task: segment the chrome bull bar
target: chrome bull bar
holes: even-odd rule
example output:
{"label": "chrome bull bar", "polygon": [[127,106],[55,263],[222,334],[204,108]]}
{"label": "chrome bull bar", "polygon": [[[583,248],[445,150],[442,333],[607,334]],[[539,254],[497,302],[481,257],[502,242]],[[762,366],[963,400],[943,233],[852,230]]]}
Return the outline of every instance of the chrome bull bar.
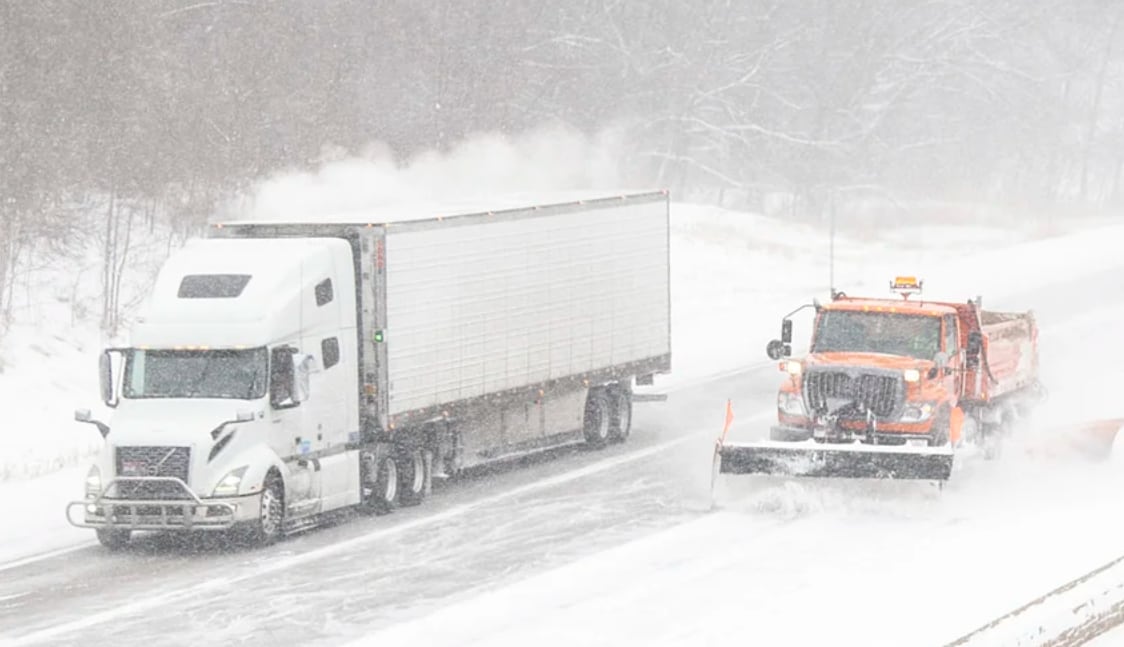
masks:
{"label": "chrome bull bar", "polygon": [[[204,501],[195,494],[182,479],[174,477],[116,477],[105,485],[96,497],[68,503],[66,507],[66,519],[74,527],[99,529],[106,528],[127,530],[224,530],[234,526],[236,509],[234,504],[216,501]],[[171,483],[181,488],[186,496],[181,499],[128,499],[112,498],[105,496],[117,483]],[[85,510],[85,517],[81,520],[74,520],[72,509],[79,506]],[[150,513],[154,509],[158,509],[157,513]]]}

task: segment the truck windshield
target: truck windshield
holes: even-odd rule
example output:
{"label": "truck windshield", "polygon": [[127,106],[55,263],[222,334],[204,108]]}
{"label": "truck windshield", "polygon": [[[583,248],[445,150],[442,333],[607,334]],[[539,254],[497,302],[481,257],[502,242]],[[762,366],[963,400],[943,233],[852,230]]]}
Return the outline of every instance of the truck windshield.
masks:
{"label": "truck windshield", "polygon": [[913,357],[931,361],[940,349],[940,321],[939,317],[896,314],[883,312],[869,312],[829,310],[822,313],[814,335],[812,352],[864,352]]}
{"label": "truck windshield", "polygon": [[257,399],[264,396],[267,382],[267,351],[263,348],[241,350],[148,350],[134,349],[126,354],[124,372],[123,396],[127,398],[204,398]]}

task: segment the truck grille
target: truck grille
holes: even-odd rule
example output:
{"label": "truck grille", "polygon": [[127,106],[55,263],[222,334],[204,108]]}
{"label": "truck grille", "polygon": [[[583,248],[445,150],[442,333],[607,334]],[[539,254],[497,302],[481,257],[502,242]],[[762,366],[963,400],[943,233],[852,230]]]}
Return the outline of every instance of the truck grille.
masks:
{"label": "truck grille", "polygon": [[863,410],[870,410],[879,418],[888,418],[894,413],[904,396],[901,378],[895,375],[873,374],[866,373],[853,375],[840,371],[810,371],[805,374],[803,387],[808,410],[819,413],[830,413],[829,400],[846,401],[842,403],[836,402],[836,409],[848,403],[858,404]]}
{"label": "truck grille", "polygon": [[[190,463],[190,447],[144,446],[116,447],[116,476],[127,477],[175,477],[187,483]],[[167,482],[118,482],[117,487],[117,496],[121,498],[151,500],[189,498],[182,487],[175,483]]]}

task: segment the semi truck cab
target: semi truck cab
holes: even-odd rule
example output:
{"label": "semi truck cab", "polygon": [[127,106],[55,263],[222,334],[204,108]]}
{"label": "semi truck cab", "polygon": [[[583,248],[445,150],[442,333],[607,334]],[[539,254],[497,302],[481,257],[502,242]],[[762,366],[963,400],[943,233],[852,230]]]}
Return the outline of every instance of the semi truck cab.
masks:
{"label": "semi truck cab", "polygon": [[[357,457],[345,451],[351,434],[358,434],[355,293],[350,245],[341,239],[195,240],[169,259],[158,275],[147,308],[132,330],[131,347],[107,349],[101,360],[102,398],[113,414],[107,422],[94,421],[88,411],[75,412],[78,420],[95,424],[104,436],[104,448],[86,479],[83,524],[96,528],[101,542],[113,546],[126,542],[131,531],[170,528],[223,529],[238,525],[266,537],[279,533],[279,519],[359,500]],[[271,480],[282,486],[270,492]]]}

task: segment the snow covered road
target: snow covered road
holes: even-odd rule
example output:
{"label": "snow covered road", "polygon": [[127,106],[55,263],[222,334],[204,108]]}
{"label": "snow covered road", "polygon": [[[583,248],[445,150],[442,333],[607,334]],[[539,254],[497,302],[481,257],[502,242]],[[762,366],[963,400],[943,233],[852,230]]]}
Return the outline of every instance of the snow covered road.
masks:
{"label": "snow covered road", "polygon": [[[427,505],[385,517],[359,518],[294,538],[270,549],[232,551],[180,546],[156,536],[119,555],[93,547],[3,570],[0,584],[0,644],[69,644],[91,634],[118,645],[241,642],[254,645],[337,644],[357,639],[361,644],[746,644],[945,644],[1047,590],[1124,552],[1124,524],[1118,518],[1121,477],[1109,465],[1055,464],[1011,453],[1002,462],[962,472],[941,497],[925,485],[736,482],[723,485],[721,511],[708,513],[709,454],[727,397],[735,401],[737,432],[750,436],[764,431],[778,376],[770,367],[674,391],[667,403],[638,406],[631,443],[598,453],[573,449],[441,489]],[[1048,380],[1061,384],[1091,367],[1124,365],[1124,348],[1104,346],[1102,333],[1124,306],[1124,288],[1107,273],[1005,301],[1034,302],[1043,328],[1043,363]],[[1047,414],[1074,410],[1064,387],[1055,389]],[[1105,394],[1090,392],[1084,375],[1085,411]],[[1100,381],[1119,384],[1119,372],[1103,369]]]}

